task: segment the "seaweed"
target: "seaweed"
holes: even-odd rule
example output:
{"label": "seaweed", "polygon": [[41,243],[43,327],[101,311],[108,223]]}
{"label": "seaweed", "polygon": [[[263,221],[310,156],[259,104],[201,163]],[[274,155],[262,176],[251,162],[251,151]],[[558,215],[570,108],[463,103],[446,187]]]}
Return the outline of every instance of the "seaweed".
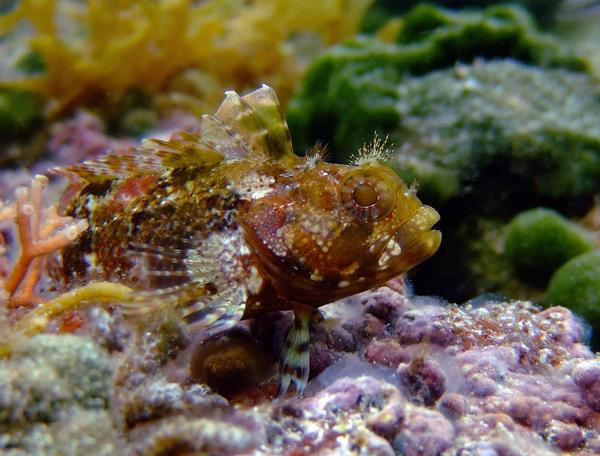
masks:
{"label": "seaweed", "polygon": [[311,49],[337,42],[353,35],[370,0],[361,0],[325,2],[259,1],[250,4],[242,0],[230,1],[195,2],[191,0],[124,0],[110,6],[99,0],[84,2],[64,0],[23,0],[0,16],[0,36],[9,41],[25,41],[27,45],[17,44],[15,63],[0,81],[0,86],[27,91],[44,97],[47,102],[46,114],[59,114],[82,104],[117,104],[134,89],[150,92],[165,91],[172,79],[186,69],[197,69],[202,74],[204,91],[195,104],[203,113],[208,106],[215,107],[224,89],[243,90],[263,82],[273,85],[283,99],[289,97],[304,69],[303,48]]}

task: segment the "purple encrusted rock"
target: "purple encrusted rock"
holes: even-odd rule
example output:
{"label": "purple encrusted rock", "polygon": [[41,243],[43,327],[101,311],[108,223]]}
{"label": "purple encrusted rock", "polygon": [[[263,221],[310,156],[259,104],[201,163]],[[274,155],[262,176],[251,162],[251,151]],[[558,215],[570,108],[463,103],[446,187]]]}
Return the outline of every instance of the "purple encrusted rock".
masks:
{"label": "purple encrusted rock", "polygon": [[136,141],[129,139],[114,139],[104,133],[105,127],[102,121],[96,115],[82,111],[76,114],[74,118],[54,126],[48,148],[57,165],[66,165],[96,158],[110,151],[123,150],[131,146],[136,145]]}
{"label": "purple encrusted rock", "polygon": [[427,305],[422,309],[401,313],[395,324],[395,334],[399,337],[399,341],[404,344],[417,344],[423,342],[430,343],[444,347],[453,344],[456,340],[455,336],[443,321],[444,310],[440,307],[431,305]]}
{"label": "purple encrusted rock", "polygon": [[438,455],[452,446],[455,435],[453,424],[438,412],[422,408],[412,408],[407,411],[404,430],[396,436],[393,444],[396,451],[405,456],[413,456]]}
{"label": "purple encrusted rock", "polygon": [[[482,302],[476,306],[444,304],[438,300],[407,296],[385,287],[331,305],[323,309],[324,319],[311,325],[311,377],[303,396],[275,399],[277,361],[292,315],[282,312],[239,324],[227,334],[202,342],[200,346],[211,350],[208,363],[200,371],[210,372],[210,366],[221,366],[218,379],[210,389],[198,383],[211,383],[186,364],[185,377],[170,377],[169,366],[182,360],[172,357],[189,344],[183,333],[167,325],[157,325],[140,333],[118,316],[105,312],[90,312],[90,334],[119,359],[112,395],[124,437],[136,451],[156,450],[165,438],[169,451],[181,442],[194,450],[205,444],[215,451],[250,452],[258,456],[276,454],[334,454],[504,456],[572,454],[578,456],[600,454],[600,360],[582,343],[580,322],[567,310],[559,308],[543,310],[529,302]],[[241,381],[254,372],[255,384],[251,389]],[[226,396],[215,394],[226,383],[231,389]],[[257,349],[267,355],[263,364],[257,362]],[[238,437],[230,442],[226,437],[232,429]],[[204,440],[192,440],[197,432]]]}
{"label": "purple encrusted rock", "polygon": [[551,420],[553,411],[548,403],[539,397],[518,395],[510,400],[507,408],[508,413],[518,422],[526,426],[536,430],[541,430],[545,428]]}
{"label": "purple encrusted rock", "polygon": [[429,406],[433,405],[442,395],[445,391],[446,387],[446,378],[442,369],[439,364],[432,360],[420,358],[415,358],[411,363],[401,366],[397,372],[406,394],[412,401]]}
{"label": "purple encrusted rock", "polygon": [[583,361],[574,368],[572,372],[573,381],[580,387],[585,402],[595,411],[600,412],[600,361],[596,360],[592,361]]}
{"label": "purple encrusted rock", "polygon": [[386,366],[395,368],[401,364],[406,363],[412,359],[410,351],[398,342],[390,338],[380,340],[375,340],[369,344],[365,351],[364,357],[365,356],[367,360]]}
{"label": "purple encrusted rock", "polygon": [[551,421],[546,429],[545,434],[547,440],[562,450],[567,451],[573,450],[582,445],[584,441],[584,435],[582,429],[575,424],[558,421]]}
{"label": "purple encrusted rock", "polygon": [[460,394],[454,393],[447,393],[443,395],[438,403],[438,408],[448,419],[455,420],[467,413],[468,406],[468,402],[466,398]]}

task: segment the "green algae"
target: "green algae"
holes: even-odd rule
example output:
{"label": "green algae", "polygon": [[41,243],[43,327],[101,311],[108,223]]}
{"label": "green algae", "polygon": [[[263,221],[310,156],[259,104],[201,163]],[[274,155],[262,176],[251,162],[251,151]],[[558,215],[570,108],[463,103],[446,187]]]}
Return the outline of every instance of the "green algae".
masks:
{"label": "green algae", "polygon": [[420,294],[439,294],[459,302],[489,290],[523,298],[537,297],[544,291],[517,272],[498,274],[505,267],[513,269],[498,247],[503,235],[500,228],[490,234],[481,230],[480,217],[500,227],[522,210],[543,206],[554,208],[569,216],[580,215],[589,208],[594,194],[600,191],[600,91],[586,60],[550,36],[539,32],[523,9],[500,5],[481,11],[454,12],[429,5],[419,5],[402,18],[402,27],[396,43],[385,43],[373,37],[361,37],[335,48],[313,61],[301,89],[288,106],[288,119],[297,151],[307,150],[317,139],[327,143],[336,161],[349,162],[357,149],[377,133],[381,137],[388,135],[392,148],[389,163],[406,182],[418,182],[420,198],[440,211],[444,241],[436,256],[410,273]]}
{"label": "green algae", "polygon": [[544,208],[536,208],[519,214],[511,220],[508,226],[504,247],[504,252],[511,265],[518,271],[519,275],[539,283],[544,283],[548,280],[552,273],[569,260],[595,247],[595,241],[591,234],[578,225],[570,221],[555,211]]}
{"label": "green algae", "polygon": [[42,115],[41,105],[36,96],[29,92],[8,88],[0,88],[0,140],[5,139],[9,139],[27,134],[41,121]]}
{"label": "green algae", "polygon": [[[396,107],[403,121],[396,136],[401,147],[391,163],[406,179],[418,178],[429,197],[439,202],[468,193],[478,193],[479,204],[488,210],[506,207],[518,192],[534,204],[538,200],[562,200],[565,205],[571,204],[570,198],[587,197],[600,190],[600,107],[597,85],[588,76],[559,69],[542,69],[509,61],[499,61],[463,66],[441,71],[419,78],[411,78],[398,87],[399,101]],[[439,188],[445,189],[445,194],[440,194]]]}
{"label": "green algae", "polygon": [[[372,3],[363,20],[362,30],[366,32],[374,32],[386,23],[391,16],[403,15],[421,1],[417,0],[411,0],[399,2],[394,0],[379,0]],[[557,13],[563,3],[563,0],[515,0],[509,3],[518,5],[528,11],[535,19],[538,24],[545,26],[553,24]],[[505,4],[508,2],[491,0],[429,0],[428,3],[450,8],[464,8],[471,9],[487,7],[500,4]]]}
{"label": "green algae", "polygon": [[401,115],[397,112],[396,104],[400,97],[396,88],[406,77],[422,75],[432,71],[452,67],[458,62],[468,63],[478,59],[513,59],[526,63],[547,68],[563,68],[575,71],[588,71],[588,63],[548,35],[541,34],[535,28],[526,12],[518,8],[507,6],[491,7],[482,12],[453,12],[429,5],[421,5],[414,8],[404,17],[398,43],[384,43],[372,37],[360,37],[343,45],[337,46],[315,60],[306,74],[301,91],[291,100],[287,115],[295,144],[299,150],[308,149],[317,139],[329,143],[337,158],[343,161],[377,131],[381,133],[395,133],[400,127]]}
{"label": "green algae", "polygon": [[[549,306],[562,306],[567,307],[587,320],[596,331],[600,330],[600,250],[596,249],[578,256],[567,262],[555,272],[550,281],[544,303]],[[598,333],[594,336],[599,341]]]}

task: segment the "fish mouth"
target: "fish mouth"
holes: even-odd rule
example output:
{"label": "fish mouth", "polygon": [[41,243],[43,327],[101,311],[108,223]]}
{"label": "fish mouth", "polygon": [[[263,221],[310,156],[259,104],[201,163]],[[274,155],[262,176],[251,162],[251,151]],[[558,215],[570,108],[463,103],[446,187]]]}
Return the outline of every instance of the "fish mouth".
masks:
{"label": "fish mouth", "polygon": [[392,236],[388,239],[379,256],[376,268],[375,282],[384,283],[392,278],[409,270],[434,254],[440,246],[441,240],[441,231],[431,229],[440,219],[438,212],[430,206],[423,205],[415,212],[409,220],[400,226]]}
{"label": "fish mouth", "polygon": [[431,256],[436,252],[441,242],[441,231],[429,229],[441,218],[436,210],[429,206],[423,205],[412,215],[408,221],[399,226],[393,235],[373,245],[369,265],[359,270],[355,279],[316,282],[297,272],[274,254],[269,247],[262,242],[252,230],[242,224],[247,240],[259,263],[261,272],[271,279],[271,284],[282,298],[295,302],[318,306],[373,288],[384,285],[388,281],[412,268]]}

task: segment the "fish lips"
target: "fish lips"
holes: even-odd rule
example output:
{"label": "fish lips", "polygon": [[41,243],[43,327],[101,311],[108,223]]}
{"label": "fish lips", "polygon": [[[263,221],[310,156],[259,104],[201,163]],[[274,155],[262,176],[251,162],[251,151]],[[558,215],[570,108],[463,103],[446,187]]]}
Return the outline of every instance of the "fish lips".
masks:
{"label": "fish lips", "polygon": [[431,229],[440,219],[439,213],[430,206],[422,205],[409,220],[400,226],[390,238],[381,250],[375,269],[375,281],[381,283],[407,271],[431,256],[437,251],[441,242],[441,231]]}

